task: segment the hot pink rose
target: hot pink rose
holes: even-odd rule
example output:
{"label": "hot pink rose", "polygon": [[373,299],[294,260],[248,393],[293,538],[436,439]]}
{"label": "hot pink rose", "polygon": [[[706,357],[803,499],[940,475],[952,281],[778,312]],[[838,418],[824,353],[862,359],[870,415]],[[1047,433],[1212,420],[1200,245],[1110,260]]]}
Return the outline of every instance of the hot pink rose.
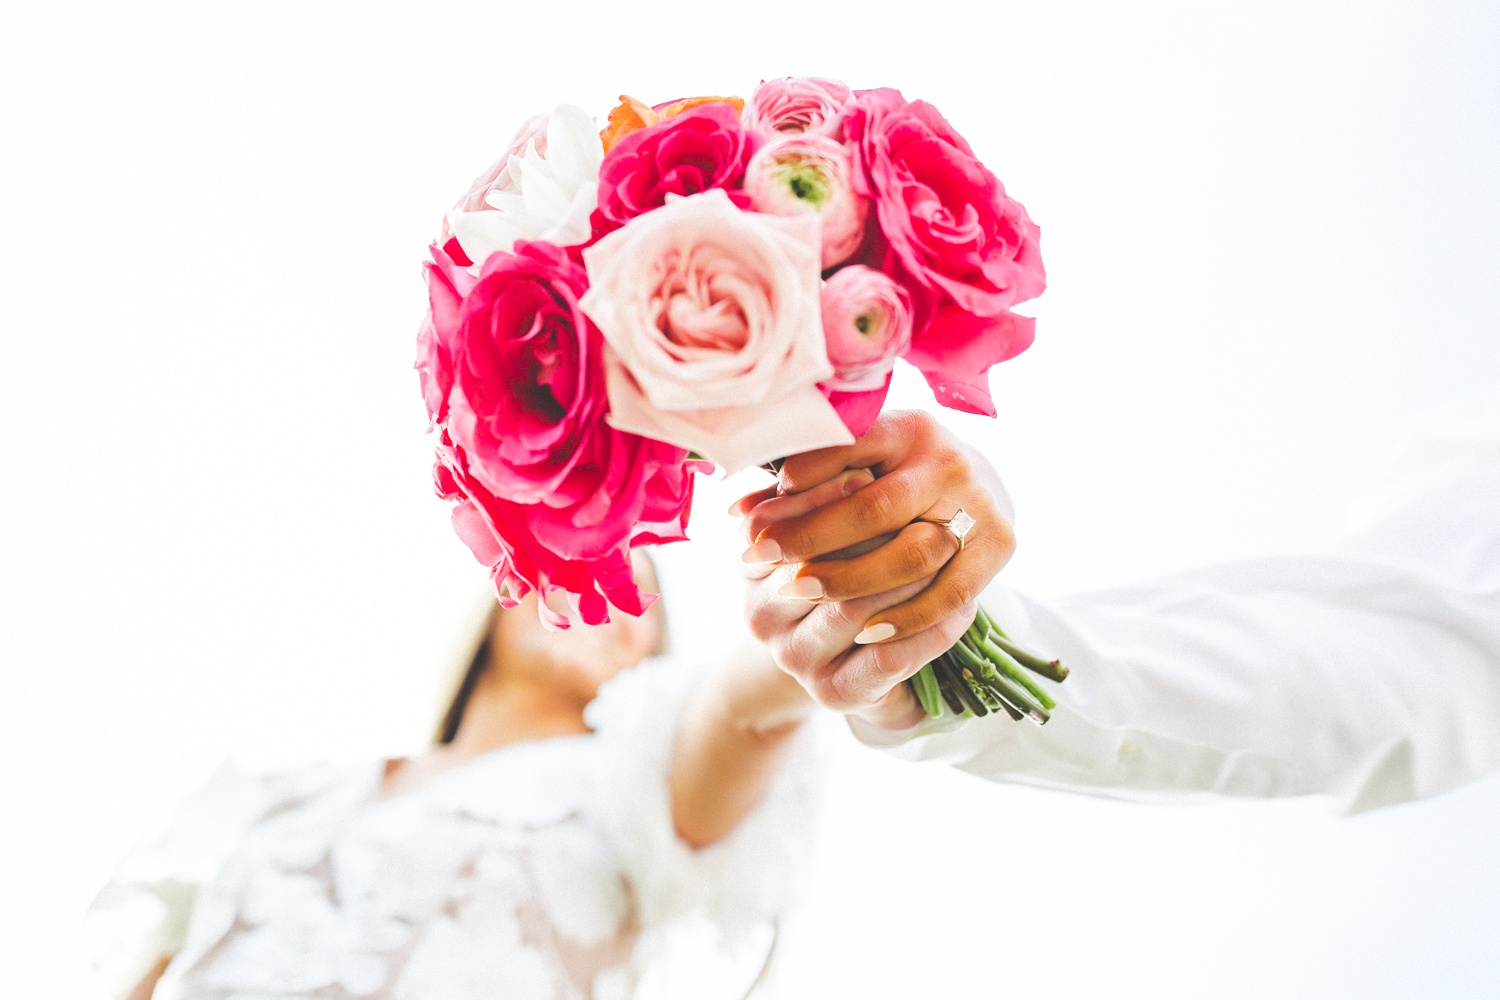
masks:
{"label": "hot pink rose", "polygon": [[816,78],[785,78],[762,82],[747,103],[742,117],[745,127],[765,135],[805,133],[823,134],[837,138],[843,110],[853,97],[850,89],[840,82]]}
{"label": "hot pink rose", "polygon": [[[532,590],[566,589],[583,620],[592,624],[607,620],[606,602],[636,615],[650,603],[632,581],[629,558],[631,541],[679,539],[691,495],[684,450],[611,428],[604,420],[608,407],[602,360],[603,340],[578,307],[587,280],[582,268],[561,249],[543,242],[520,243],[513,252],[496,251],[473,277],[434,247],[434,262],[426,267],[432,312],[419,343],[419,360],[429,412],[440,430],[438,490],[460,502],[453,517],[459,533],[492,572],[501,599],[512,603]],[[539,601],[544,617],[553,624],[566,625]]]}
{"label": "hot pink rose", "polygon": [[747,164],[759,144],[758,138],[741,127],[737,111],[728,104],[712,103],[696,107],[677,116],[627,134],[605,156],[599,173],[598,206],[593,216],[595,235],[611,232],[636,217],[664,205],[669,195],[686,196],[714,189],[737,189],[742,184]]}
{"label": "hot pink rose", "polygon": [[1037,227],[935,108],[924,102],[907,102],[897,90],[860,91],[844,116],[844,130],[855,156],[854,189],[873,198],[884,244],[884,267],[908,284],[917,297],[918,324],[907,359],[921,368],[941,401],[956,408],[993,415],[985,374],[990,366],[1022,351],[1031,343],[1032,321],[1010,313],[1011,306],[1040,294],[1045,286]]}
{"label": "hot pink rose", "polygon": [[990,416],[996,415],[988,383],[987,370],[995,364],[1015,356],[1030,346],[1034,338],[1035,319],[1008,312],[992,317],[977,316],[950,305],[939,310],[912,342],[902,358],[922,371],[938,402],[952,409]]}
{"label": "hot pink rose", "polygon": [[608,340],[607,373],[612,425],[690,448],[730,471],[810,449],[852,442],[852,437],[816,386],[831,375],[819,316],[820,254],[816,216],[781,217],[739,210],[722,190],[669,201],[664,207],[641,216],[582,252],[591,285],[581,304]]}
{"label": "hot pink rose", "polygon": [[900,266],[914,282],[975,315],[996,316],[1044,291],[1045,281],[1039,247],[1039,231],[1020,204],[1008,197],[998,179],[977,159],[966,142],[930,103],[906,101],[897,90],[861,91],[845,116],[845,129],[855,157],[854,189],[874,200],[879,224]]}
{"label": "hot pink rose", "polygon": [[859,248],[864,238],[870,200],[855,193],[851,184],[852,160],[846,147],[823,135],[793,135],[771,141],[754,154],[745,173],[744,190],[755,210],[778,215],[817,213],[821,220],[821,265],[825,270],[844,262]]}

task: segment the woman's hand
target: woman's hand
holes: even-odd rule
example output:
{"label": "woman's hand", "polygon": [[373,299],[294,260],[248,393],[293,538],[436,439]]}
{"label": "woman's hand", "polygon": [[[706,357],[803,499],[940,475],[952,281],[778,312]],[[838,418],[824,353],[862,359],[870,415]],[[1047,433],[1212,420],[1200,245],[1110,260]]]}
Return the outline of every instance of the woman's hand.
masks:
{"label": "woman's hand", "polygon": [[[999,527],[1003,542],[988,574],[976,560],[975,596],[1014,549],[1008,526],[1008,500],[983,459],[954,448],[952,440],[925,415],[901,415],[849,448],[832,449],[791,459],[781,471],[801,492],[780,495],[776,486],[745,497],[736,506],[736,512],[747,512],[746,575],[751,578],[746,612],[752,633],[768,644],[781,667],[797,678],[816,701],[828,708],[860,716],[885,729],[908,729],[924,716],[904,680],[953,645],[972,621],[977,603],[960,588],[941,592],[962,598],[952,609],[938,605],[940,619],[882,639],[877,628],[934,591],[934,586],[959,548],[952,534],[940,526],[924,524],[876,535],[887,522],[839,523],[860,513],[836,514],[876,490],[891,476],[922,493],[914,498],[893,490],[886,502],[921,511],[947,503]],[[854,543],[808,563],[764,560],[766,538],[797,537],[807,531],[806,551],[825,553],[833,546]],[[969,482],[968,463],[976,461],[994,485]],[[914,559],[935,536],[947,548]],[[869,469],[844,467],[861,460],[885,475],[878,481]],[[832,478],[808,487],[814,477],[831,469]],[[958,502],[926,499],[935,495],[957,496]],[[818,520],[833,530],[819,535]]]}
{"label": "woman's hand", "polygon": [[[989,463],[920,410],[883,412],[867,434],[850,446],[818,450],[787,459],[777,485],[741,498],[734,510],[746,516],[746,534],[752,543],[743,555],[745,562],[775,567],[799,564],[790,575],[780,575],[782,597],[845,603],[849,612],[871,611],[854,640],[860,643],[891,642],[917,636],[971,605],[1013,554],[1012,512],[1008,496]],[[854,490],[821,494],[822,506],[796,500],[853,469],[870,469],[875,481]],[[949,519],[962,508],[976,523],[961,545],[951,530],[922,518]],[[918,585],[894,604],[858,604],[858,600]],[[887,543],[870,549],[871,540],[888,537]]]}
{"label": "woman's hand", "polygon": [[877,644],[856,644],[855,639],[870,616],[910,598],[928,584],[924,580],[884,593],[845,602],[811,602],[779,595],[795,566],[773,570],[750,585],[746,612],[751,632],[770,648],[778,666],[796,678],[817,703],[836,711],[858,715],[880,727],[892,730],[910,728],[925,716],[908,686],[902,683],[925,664],[955,645],[973,619],[976,604],[970,603],[936,625],[908,637]]}

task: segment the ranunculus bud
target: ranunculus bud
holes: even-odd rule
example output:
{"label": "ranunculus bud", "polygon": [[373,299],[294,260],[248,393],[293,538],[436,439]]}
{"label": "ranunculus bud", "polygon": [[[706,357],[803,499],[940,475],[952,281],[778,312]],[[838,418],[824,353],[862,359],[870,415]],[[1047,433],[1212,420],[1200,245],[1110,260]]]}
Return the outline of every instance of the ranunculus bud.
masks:
{"label": "ranunculus bud", "polygon": [[870,201],[852,191],[852,155],[839,143],[822,135],[791,135],[763,146],[749,162],[743,187],[756,211],[785,216],[815,212],[821,217],[821,265],[825,270],[846,261],[858,248],[863,240]]}
{"label": "ranunculus bud", "polygon": [[837,137],[844,107],[851,101],[853,94],[847,86],[837,81],[815,78],[787,78],[762,82],[746,104],[742,118],[747,129],[757,131],[769,137],[779,133],[787,134],[816,133]]}
{"label": "ranunculus bud", "polygon": [[908,348],[912,334],[912,308],[908,292],[886,274],[861,265],[852,265],[839,270],[826,281],[821,292],[822,321],[829,360],[835,370],[834,376],[823,384],[825,388],[845,392],[861,392],[883,388],[896,358]]}

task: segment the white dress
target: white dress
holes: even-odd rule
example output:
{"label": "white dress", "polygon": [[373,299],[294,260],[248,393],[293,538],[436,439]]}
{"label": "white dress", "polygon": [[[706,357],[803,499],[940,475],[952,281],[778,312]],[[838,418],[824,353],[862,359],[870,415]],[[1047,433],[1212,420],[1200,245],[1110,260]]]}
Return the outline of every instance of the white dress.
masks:
{"label": "white dress", "polygon": [[1219,565],[1132,587],[1041,603],[994,585],[983,600],[1007,631],[1036,650],[1061,657],[1072,669],[1050,723],[1040,728],[1000,718],[930,720],[906,733],[891,734],[852,721],[857,737],[908,759],[944,760],[985,778],[1113,797],[1152,800],[1209,797],[1322,796],[1340,811],[1354,812],[1442,793],[1500,770],[1500,399],[1434,417],[1410,438],[1380,487],[1357,508],[1352,533],[1324,553]]}
{"label": "white dress", "polygon": [[162,954],[176,955],[157,988],[155,1000],[281,1000],[368,998],[396,1000],[493,1000],[524,998],[613,1000],[633,996],[675,927],[707,921],[720,931],[701,951],[722,950],[724,958],[697,977],[699,998],[744,996],[765,958],[770,925],[795,897],[810,850],[818,771],[814,727],[802,733],[764,802],[727,839],[697,852],[674,834],[666,778],[674,732],[694,673],[660,661],[636,667],[607,684],[586,714],[592,733],[517,744],[482,755],[409,792],[382,796],[383,760],[352,768],[314,768],[262,781],[222,769],[158,841],[130,858],[94,906],[87,924],[99,971],[116,996],[124,996]]}

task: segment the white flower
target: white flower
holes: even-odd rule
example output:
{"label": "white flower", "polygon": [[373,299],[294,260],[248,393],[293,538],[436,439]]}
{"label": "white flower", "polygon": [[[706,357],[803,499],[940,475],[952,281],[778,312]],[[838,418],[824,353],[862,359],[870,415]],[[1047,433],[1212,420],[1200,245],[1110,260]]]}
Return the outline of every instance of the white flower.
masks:
{"label": "white flower", "polygon": [[497,169],[482,177],[485,189],[473,192],[459,204],[484,204],[476,210],[454,209],[446,222],[467,256],[477,265],[496,250],[510,250],[517,240],[544,240],[564,247],[585,242],[590,234],[589,218],[596,204],[598,175],[604,152],[595,121],[581,107],[560,104],[546,119],[544,128],[529,124]]}

